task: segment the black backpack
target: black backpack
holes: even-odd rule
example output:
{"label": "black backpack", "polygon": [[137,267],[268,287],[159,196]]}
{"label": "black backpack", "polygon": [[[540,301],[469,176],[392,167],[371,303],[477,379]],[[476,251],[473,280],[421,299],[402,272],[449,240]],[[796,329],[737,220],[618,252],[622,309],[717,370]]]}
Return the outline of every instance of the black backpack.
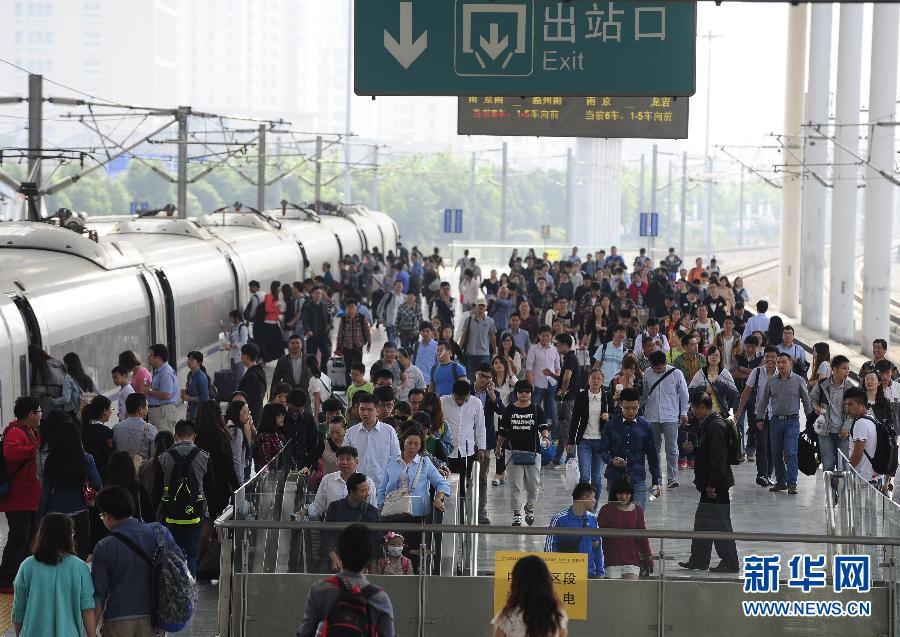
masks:
{"label": "black backpack", "polygon": [[377,637],[378,632],[368,600],[381,591],[371,583],[361,589],[357,585],[349,589],[339,576],[332,576],[325,581],[335,586],[339,592],[338,598],[329,610],[327,615],[321,624],[316,634],[322,637]]}
{"label": "black backpack", "polygon": [[201,484],[194,484],[192,465],[194,460],[201,451],[199,447],[194,447],[188,454],[182,455],[173,449],[167,452],[175,462],[169,482],[163,488],[162,504],[164,515],[164,521],[169,524],[187,525],[199,523],[202,517],[204,496]]}
{"label": "black backpack", "polygon": [[[265,300],[260,298],[255,294],[253,294],[245,307],[243,314],[244,320],[251,323],[262,323],[265,319]],[[259,299],[255,312],[251,313],[252,304],[254,299]]]}
{"label": "black backpack", "polygon": [[727,454],[727,460],[729,465],[738,465],[742,463],[741,440],[735,421],[732,418],[723,419],[725,430],[725,438]]}
{"label": "black backpack", "polygon": [[[876,450],[874,456],[870,456],[867,452],[863,451],[871,464],[874,471],[881,475],[894,476],[898,467],[898,450],[896,430],[891,422],[882,422],[870,416],[861,417],[867,419],[874,423],[877,435]],[[853,434],[853,428],[858,420],[851,427],[851,439]]]}

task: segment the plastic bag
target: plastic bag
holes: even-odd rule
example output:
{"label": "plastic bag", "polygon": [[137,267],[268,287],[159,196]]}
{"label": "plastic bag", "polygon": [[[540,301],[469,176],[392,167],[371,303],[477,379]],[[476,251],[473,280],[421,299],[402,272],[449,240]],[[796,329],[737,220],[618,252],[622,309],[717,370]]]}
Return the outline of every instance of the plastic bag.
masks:
{"label": "plastic bag", "polygon": [[577,459],[575,458],[569,458],[565,465],[564,479],[567,491],[572,491],[580,481],[580,471]]}

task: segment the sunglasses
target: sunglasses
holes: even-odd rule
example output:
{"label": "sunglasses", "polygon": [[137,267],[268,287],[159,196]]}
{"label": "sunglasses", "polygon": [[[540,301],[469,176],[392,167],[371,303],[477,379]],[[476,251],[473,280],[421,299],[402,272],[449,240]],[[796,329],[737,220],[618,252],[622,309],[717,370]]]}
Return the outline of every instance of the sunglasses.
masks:
{"label": "sunglasses", "polygon": [[530,389],[524,389],[520,390],[517,390],[517,393],[532,393],[532,390]]}

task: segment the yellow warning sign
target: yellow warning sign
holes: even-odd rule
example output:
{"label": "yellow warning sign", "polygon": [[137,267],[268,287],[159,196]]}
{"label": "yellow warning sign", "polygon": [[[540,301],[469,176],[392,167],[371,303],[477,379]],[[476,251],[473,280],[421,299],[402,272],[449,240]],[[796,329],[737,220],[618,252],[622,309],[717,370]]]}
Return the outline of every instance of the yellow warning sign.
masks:
{"label": "yellow warning sign", "polygon": [[499,613],[505,605],[510,589],[513,567],[520,558],[530,555],[535,555],[543,559],[551,573],[554,588],[567,614],[569,619],[587,620],[587,607],[588,555],[583,553],[558,553],[503,551],[496,551],[495,556],[494,599],[494,614]]}

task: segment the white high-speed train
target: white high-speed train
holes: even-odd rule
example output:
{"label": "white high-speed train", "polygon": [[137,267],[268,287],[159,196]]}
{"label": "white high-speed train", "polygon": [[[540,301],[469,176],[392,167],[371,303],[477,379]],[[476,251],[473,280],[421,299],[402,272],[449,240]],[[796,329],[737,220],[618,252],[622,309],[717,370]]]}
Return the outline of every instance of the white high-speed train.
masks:
{"label": "white high-speed train", "polygon": [[324,261],[336,265],[340,258],[376,248],[384,254],[395,247],[399,234],[396,224],[388,215],[357,205],[344,205],[320,216],[308,209],[287,207],[261,214],[254,211],[223,211],[185,220],[170,217],[88,218],[86,225],[101,235],[98,242],[65,228],[45,223],[17,221],[0,223],[0,424],[12,420],[14,398],[29,393],[30,371],[28,344],[35,344],[60,360],[67,352],[78,352],[88,373],[105,389],[113,390],[109,374],[122,350],[134,350],[144,362],[150,344],[167,344],[171,362],[182,376],[185,372],[184,355],[191,350],[201,350],[207,357],[205,365],[211,373],[221,367],[224,356],[217,355],[220,320],[227,322],[228,311],[243,308],[249,300],[248,281],[258,280],[265,291],[273,279],[288,283],[321,273]]}

